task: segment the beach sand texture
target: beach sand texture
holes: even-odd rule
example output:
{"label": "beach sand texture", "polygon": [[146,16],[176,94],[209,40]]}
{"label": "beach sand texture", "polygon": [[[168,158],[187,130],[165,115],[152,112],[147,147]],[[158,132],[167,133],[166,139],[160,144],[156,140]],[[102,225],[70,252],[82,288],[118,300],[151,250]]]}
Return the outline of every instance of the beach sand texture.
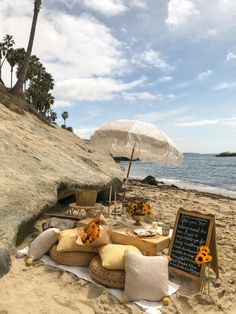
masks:
{"label": "beach sand texture", "polygon": [[[127,196],[145,196],[150,202],[153,208],[157,209],[163,222],[173,227],[177,210],[181,207],[191,210],[195,210],[216,215],[216,235],[217,239],[220,279],[215,281],[213,272],[210,297],[205,294],[196,291],[191,281],[177,275],[171,275],[171,280],[181,285],[180,289],[171,297],[169,306],[163,307],[162,312],[167,314],[172,313],[236,313],[236,252],[235,231],[236,223],[235,218],[236,200],[216,196],[193,191],[186,191],[165,186],[154,187],[135,182],[131,182],[128,188]],[[17,259],[13,257],[11,270],[7,275],[0,279],[0,313],[16,314],[21,313],[82,313],[86,314],[95,313],[143,313],[135,304],[121,305],[115,298],[111,296],[102,288],[78,278],[73,275],[36,262],[34,266],[26,267],[23,259]]]}

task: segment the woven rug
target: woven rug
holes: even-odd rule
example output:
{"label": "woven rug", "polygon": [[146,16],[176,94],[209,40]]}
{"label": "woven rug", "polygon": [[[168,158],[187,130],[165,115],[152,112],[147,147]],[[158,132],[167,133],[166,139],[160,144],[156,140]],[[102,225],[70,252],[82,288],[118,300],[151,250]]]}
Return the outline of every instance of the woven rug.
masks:
{"label": "woven rug", "polygon": [[[98,284],[90,277],[89,272],[87,267],[83,267],[67,266],[58,264],[52,260],[49,256],[43,255],[40,260],[46,264],[72,273],[78,277],[95,284],[101,286],[108,292],[119,300],[123,297],[124,294],[124,290],[114,289],[108,288]],[[147,314],[157,314],[161,313],[160,310],[162,307],[162,302],[152,302],[150,301],[143,300],[139,301],[135,301],[134,303],[140,307]],[[171,295],[176,292],[179,288],[180,286],[170,281],[169,282],[169,295]]]}

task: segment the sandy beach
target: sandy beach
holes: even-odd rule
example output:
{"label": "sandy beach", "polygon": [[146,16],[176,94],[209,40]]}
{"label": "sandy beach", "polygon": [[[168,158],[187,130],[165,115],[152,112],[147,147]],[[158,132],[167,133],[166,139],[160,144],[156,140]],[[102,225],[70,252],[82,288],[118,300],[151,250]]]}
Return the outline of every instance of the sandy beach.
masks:
{"label": "sandy beach", "polygon": [[[235,283],[236,277],[235,211],[236,205],[236,200],[194,191],[187,191],[166,186],[152,186],[133,181],[129,184],[127,196],[145,196],[150,202],[152,208],[158,210],[160,221],[173,227],[177,210],[181,207],[192,210],[196,210],[206,213],[210,213],[216,215],[216,235],[217,239],[220,279],[216,280],[211,272],[212,279],[210,296],[196,291],[191,281],[177,275],[171,275],[170,279],[181,286],[177,293],[171,296],[170,304],[162,309],[162,313],[221,313],[236,313],[236,287]],[[24,260],[13,257],[11,271],[1,279],[0,292],[0,314],[35,313],[116,313],[143,313],[135,304],[120,304],[114,297],[109,295],[104,289],[80,279],[69,273],[36,262],[30,267],[25,266]],[[22,247],[36,235],[38,231],[29,237],[19,246]],[[42,220],[36,222],[36,230],[40,231]]]}

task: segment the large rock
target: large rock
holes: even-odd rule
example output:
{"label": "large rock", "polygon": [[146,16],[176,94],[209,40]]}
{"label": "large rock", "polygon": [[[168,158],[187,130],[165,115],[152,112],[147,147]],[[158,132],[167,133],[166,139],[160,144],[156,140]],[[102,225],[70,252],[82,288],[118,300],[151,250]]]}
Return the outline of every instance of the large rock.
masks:
{"label": "large rock", "polygon": [[145,184],[154,185],[158,185],[158,183],[155,177],[150,175],[148,175],[148,176],[144,178],[141,182]]}
{"label": "large rock", "polygon": [[56,127],[51,127],[42,122],[35,116],[29,113],[21,115],[9,110],[4,106],[0,104],[0,160],[1,164],[0,171],[0,276],[7,272],[9,268],[11,251],[15,244],[19,230],[28,231],[33,221],[45,210],[55,205],[58,200],[74,194],[76,184],[81,187],[99,188],[102,192],[108,190],[109,185],[113,183],[113,187],[121,185],[124,175],[120,168],[109,155],[104,155],[93,150],[76,135],[66,130]]}

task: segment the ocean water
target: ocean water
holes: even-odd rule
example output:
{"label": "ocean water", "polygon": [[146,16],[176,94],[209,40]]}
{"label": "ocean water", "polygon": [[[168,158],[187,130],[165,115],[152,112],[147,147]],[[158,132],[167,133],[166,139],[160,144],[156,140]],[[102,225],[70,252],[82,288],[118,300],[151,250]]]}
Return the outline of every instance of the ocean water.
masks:
{"label": "ocean water", "polygon": [[[202,154],[186,153],[184,156],[184,162],[178,167],[172,167],[161,166],[157,164],[138,161],[133,161],[130,172],[130,177],[142,179],[149,175],[155,176],[158,181],[162,181],[167,184],[173,184],[181,188],[188,189],[192,189],[236,198],[236,157],[216,157],[212,154]],[[123,160],[120,164],[127,171],[129,162]]]}

